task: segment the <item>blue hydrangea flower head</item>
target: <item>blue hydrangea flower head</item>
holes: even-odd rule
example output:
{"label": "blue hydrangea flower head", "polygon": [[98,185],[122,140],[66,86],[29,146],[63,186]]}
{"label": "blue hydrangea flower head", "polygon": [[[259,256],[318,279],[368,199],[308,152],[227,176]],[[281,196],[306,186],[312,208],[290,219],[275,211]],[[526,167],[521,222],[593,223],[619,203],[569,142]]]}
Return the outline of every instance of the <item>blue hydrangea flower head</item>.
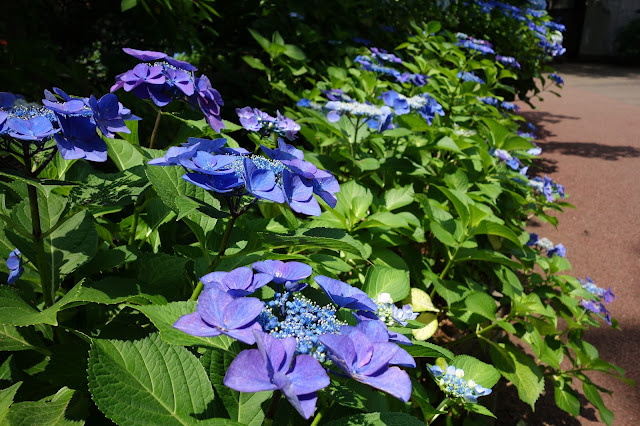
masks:
{"label": "blue hydrangea flower head", "polygon": [[96,127],[87,117],[79,116],[59,116],[58,119],[62,131],[54,135],[61,157],[67,160],[78,159],[85,159],[89,161],[99,162],[103,162],[107,160],[107,145],[96,132]]}
{"label": "blue hydrangea flower head", "polygon": [[329,385],[330,381],[328,376],[318,361],[309,355],[300,355],[294,356],[294,352],[296,343],[294,337],[280,340],[262,332],[255,332],[255,340],[259,349],[244,350],[236,357],[227,370],[223,383],[230,388],[242,392],[255,392],[273,390],[281,390],[287,399],[292,405],[305,419],[309,419],[315,410],[317,397],[315,392]]}
{"label": "blue hydrangea flower head", "polygon": [[261,330],[261,326],[256,322],[265,304],[257,298],[247,297],[235,297],[211,286],[210,288],[205,288],[199,297],[196,312],[182,316],[174,323],[173,327],[191,335],[203,337],[214,337],[223,334],[247,344],[255,344],[254,330]]}
{"label": "blue hydrangea flower head", "polygon": [[515,58],[506,56],[496,55],[496,60],[502,64],[512,66],[512,67],[520,69],[522,67],[519,63]]}
{"label": "blue hydrangea flower head", "polygon": [[476,403],[478,397],[491,394],[491,389],[485,388],[471,380],[465,380],[464,377],[465,374],[463,370],[445,363],[445,370],[436,365],[427,367],[442,391],[452,398],[461,398],[470,403]]}
{"label": "blue hydrangea flower head", "polygon": [[315,281],[338,307],[365,311],[377,311],[377,306],[365,292],[341,281],[320,275],[314,278]]}
{"label": "blue hydrangea flower head", "polygon": [[480,84],[484,84],[485,82],[480,77],[476,76],[473,72],[465,71],[460,71],[456,76],[466,82],[474,82]]}
{"label": "blue hydrangea flower head", "polygon": [[12,251],[7,259],[6,264],[9,270],[9,274],[7,283],[12,286],[20,277],[24,271],[22,264],[21,254],[20,250],[16,248]]}

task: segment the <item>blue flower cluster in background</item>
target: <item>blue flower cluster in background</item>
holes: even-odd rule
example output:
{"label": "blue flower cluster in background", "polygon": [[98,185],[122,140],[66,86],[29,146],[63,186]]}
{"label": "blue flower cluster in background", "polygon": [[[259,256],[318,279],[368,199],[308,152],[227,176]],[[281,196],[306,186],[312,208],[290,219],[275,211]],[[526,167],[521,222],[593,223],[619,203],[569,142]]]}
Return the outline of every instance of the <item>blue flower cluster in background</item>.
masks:
{"label": "blue flower cluster in background", "polygon": [[[241,267],[228,272],[213,272],[200,278],[205,287],[199,297],[196,312],[182,316],[173,327],[194,336],[213,337],[224,334],[249,345],[256,343],[259,349],[248,349],[241,352],[228,368],[224,382],[229,387],[240,392],[254,392],[280,389],[292,405],[305,418],[309,418],[315,410],[317,396],[315,392],[327,386],[330,382],[325,370],[339,369],[342,374],[381,390],[407,402],[411,395],[411,382],[407,373],[398,367],[416,367],[415,359],[391,340],[394,336],[376,314],[378,307],[364,292],[341,281],[323,276],[316,276],[315,281],[335,305],[321,306],[299,292],[308,286],[300,282],[312,274],[311,268],[304,263],[267,260],[252,264],[252,268]],[[284,285],[285,293],[277,292],[266,303],[249,295],[270,282],[274,283],[277,290]],[[336,313],[340,308],[357,311],[358,324],[352,327],[337,319]],[[401,318],[411,317],[403,307]]]}
{"label": "blue flower cluster in background", "polygon": [[160,108],[167,105],[173,100],[184,100],[194,108],[200,108],[210,126],[218,133],[224,126],[220,114],[221,107],[224,103],[218,91],[213,88],[208,77],[204,75],[196,77],[195,72],[197,68],[187,62],[175,59],[162,52],[140,50],[128,48],[124,48],[124,52],[143,62],[138,64],[132,69],[121,74],[116,77],[116,82],[111,88],[111,92],[121,89],[132,93],[140,99],[149,99]]}
{"label": "blue flower cluster in background", "polygon": [[55,148],[45,146],[46,142],[53,138],[63,158],[67,160],[82,159],[99,162],[104,162],[107,158],[107,146],[96,130],[106,137],[113,138],[116,132],[123,133],[130,133],[124,121],[137,120],[141,119],[133,114],[118,101],[117,96],[109,93],[98,99],[92,95],[88,98],[71,97],[59,88],[54,88],[52,92],[45,90],[44,106],[26,102],[22,96],[4,92],[0,93],[0,136],[5,135],[20,141],[34,141],[36,148],[33,153]]}
{"label": "blue flower cluster in background", "polygon": [[527,241],[527,246],[533,246],[546,251],[546,255],[550,258],[556,255],[562,257],[566,257],[566,248],[560,243],[556,245],[545,237],[539,239],[538,235],[534,233],[530,233],[530,238],[528,242]]}
{"label": "blue flower cluster in background", "polygon": [[485,40],[477,39],[469,36],[463,33],[456,33],[455,35],[458,40],[457,45],[473,51],[475,51],[485,55],[488,54],[496,54],[491,43]]}
{"label": "blue flower cluster in background", "polygon": [[402,72],[390,67],[382,65],[386,62],[394,64],[403,64],[402,60],[394,54],[388,53],[386,50],[374,47],[370,48],[371,53],[371,57],[358,55],[353,61],[361,65],[361,69],[385,75],[388,75],[395,78],[396,82],[403,83],[409,83],[421,87],[425,85],[428,77],[422,74],[416,73]]}
{"label": "blue flower cluster in background", "polygon": [[610,325],[612,324],[610,312],[608,310],[605,305],[611,303],[616,297],[613,293],[611,287],[605,289],[597,286],[591,278],[587,276],[586,280],[579,279],[580,282],[583,288],[593,295],[596,296],[597,300],[591,300],[583,299],[581,302],[582,306],[588,311],[600,316]]}
{"label": "blue flower cluster in background", "polygon": [[554,195],[557,194],[563,199],[565,198],[565,190],[564,186],[559,184],[555,182],[550,178],[544,175],[544,178],[536,177],[529,180],[528,185],[535,191],[544,195],[548,202],[553,202],[555,199]]}

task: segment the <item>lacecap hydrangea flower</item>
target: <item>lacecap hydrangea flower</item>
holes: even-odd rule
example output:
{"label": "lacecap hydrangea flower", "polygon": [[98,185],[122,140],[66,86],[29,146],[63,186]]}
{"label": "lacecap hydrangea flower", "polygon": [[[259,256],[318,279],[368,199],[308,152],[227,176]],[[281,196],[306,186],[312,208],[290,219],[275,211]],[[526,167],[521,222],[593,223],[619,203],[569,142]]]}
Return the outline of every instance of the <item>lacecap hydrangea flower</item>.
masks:
{"label": "lacecap hydrangea flower", "polygon": [[360,63],[361,69],[384,75],[388,75],[394,78],[398,83],[410,83],[416,86],[421,87],[425,85],[428,77],[422,74],[417,73],[401,72],[394,68],[384,65],[385,62],[396,64],[402,64],[402,60],[394,54],[389,53],[385,50],[372,47],[370,49],[372,57],[360,55],[355,58],[353,62]]}
{"label": "lacecap hydrangea flower", "polygon": [[534,233],[530,233],[530,238],[528,242],[527,241],[527,246],[533,246],[546,251],[546,255],[550,258],[556,255],[562,257],[566,257],[566,248],[560,243],[556,245],[547,238],[546,237],[540,238]]}
{"label": "lacecap hydrangea flower", "polygon": [[617,298],[613,293],[611,287],[605,289],[597,286],[591,278],[587,276],[585,280],[579,279],[580,282],[585,290],[597,297],[596,301],[584,299],[581,302],[582,306],[588,311],[596,314],[600,316],[610,325],[612,324],[610,312],[608,310],[605,305],[610,303]]}
{"label": "lacecap hydrangea flower", "polygon": [[428,368],[441,390],[447,394],[450,398],[461,398],[465,401],[471,403],[476,403],[478,397],[491,394],[491,389],[485,388],[471,380],[464,380],[465,371],[454,366],[445,364],[445,370],[436,365],[428,366]]}
{"label": "lacecap hydrangea flower", "polygon": [[484,84],[485,82],[480,77],[476,76],[473,72],[465,71],[460,71],[456,76],[466,82],[474,82],[480,84]]}
{"label": "lacecap hydrangea flower", "polygon": [[252,155],[244,149],[225,147],[226,139],[211,140],[191,138],[183,146],[170,148],[164,156],[150,161],[151,165],[165,166],[178,165],[185,167],[188,171],[182,178],[195,185],[224,195],[233,196],[251,195],[256,198],[281,203],[286,203],[296,212],[315,216],[320,215],[321,209],[313,194],[316,194],[330,206],[335,207],[338,199],[334,196],[339,190],[339,184],[333,175],[304,160],[303,152],[279,139],[277,149],[260,146],[267,156]]}
{"label": "lacecap hydrangea flower", "polygon": [[535,192],[540,193],[544,195],[548,202],[553,202],[555,199],[554,195],[557,194],[563,199],[565,198],[565,190],[564,186],[559,184],[555,182],[550,178],[544,175],[544,179],[539,177],[535,177],[529,180],[528,184]]}
{"label": "lacecap hydrangea flower", "polygon": [[484,55],[489,54],[495,54],[491,43],[485,40],[476,39],[463,33],[456,33],[456,37],[458,40],[457,45],[465,48],[470,50],[478,52]]}
{"label": "lacecap hydrangea flower", "polygon": [[410,97],[407,97],[395,91],[390,90],[383,93],[382,98],[384,102],[387,106],[393,107],[393,110],[396,115],[403,115],[413,111],[417,112],[431,125],[436,115],[443,116],[445,115],[442,107],[435,98],[431,97],[428,93],[424,93]]}
{"label": "lacecap hydrangea flower", "polygon": [[277,112],[277,117],[273,117],[256,108],[247,107],[240,109],[236,109],[236,112],[242,125],[246,130],[258,132],[263,136],[267,136],[274,132],[281,136],[285,137],[290,140],[294,139],[296,134],[300,129],[300,125],[293,120]]}
{"label": "lacecap hydrangea flower", "polygon": [[[317,397],[316,392],[330,384],[325,368],[331,372],[340,369],[344,374],[399,398],[406,402],[411,396],[411,382],[406,372],[398,367],[415,367],[415,361],[406,351],[395,344],[391,338],[394,334],[375,316],[376,304],[362,291],[338,280],[322,276],[314,278],[335,304],[321,306],[301,293],[308,286],[299,283],[311,275],[312,269],[303,263],[266,260],[226,272],[214,272],[200,278],[205,287],[199,297],[196,312],[182,316],[174,325],[175,328],[194,336],[213,337],[224,334],[246,344],[257,344],[257,349],[248,349],[241,352],[228,368],[224,381],[227,386],[241,392],[280,390],[296,410],[306,419],[314,413]],[[359,317],[357,326],[350,326],[336,317],[338,309],[356,309],[368,312],[373,318]],[[263,301],[249,295],[270,282],[276,284],[276,292],[271,299]],[[278,292],[278,286],[285,285],[284,293]]]}
{"label": "lacecap hydrangea flower", "polygon": [[45,90],[44,106],[26,103],[22,97],[9,93],[0,93],[0,135],[6,135],[18,140],[35,142],[37,150],[45,150],[45,142],[53,138],[62,157],[67,160],[82,159],[99,162],[104,162],[107,158],[107,146],[96,130],[106,137],[113,138],[116,132],[123,133],[130,133],[124,121],[140,120],[120,103],[115,95],[109,93],[98,99],[92,95],[88,98],[71,97],[59,88],[54,88],[52,92]]}
{"label": "lacecap hydrangea flower", "polygon": [[200,108],[209,124],[216,132],[220,132],[224,125],[220,116],[220,110],[224,103],[218,91],[213,88],[207,76],[203,75],[196,77],[196,67],[184,61],[178,60],[162,52],[140,50],[129,48],[123,48],[124,52],[141,61],[132,69],[121,74],[116,77],[116,82],[111,88],[111,92],[123,89],[127,92],[131,92],[140,99],[149,99],[159,107],[163,107],[175,100],[182,100],[188,103],[194,108]]}

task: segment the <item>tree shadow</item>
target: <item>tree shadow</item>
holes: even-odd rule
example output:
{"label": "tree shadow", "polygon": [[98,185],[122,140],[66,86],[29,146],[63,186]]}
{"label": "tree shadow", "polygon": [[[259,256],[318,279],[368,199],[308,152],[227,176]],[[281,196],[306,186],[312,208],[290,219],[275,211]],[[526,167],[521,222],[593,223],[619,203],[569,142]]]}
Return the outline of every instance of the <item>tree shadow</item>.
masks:
{"label": "tree shadow", "polygon": [[552,114],[545,111],[536,110],[534,111],[525,111],[520,113],[521,116],[537,127],[536,137],[543,140],[557,135],[546,128],[546,125],[559,123],[564,120],[580,120],[580,117],[557,114]]}
{"label": "tree shadow", "polygon": [[640,149],[630,146],[617,146],[607,145],[591,142],[555,142],[543,142],[539,144],[543,152],[557,152],[563,155],[568,155],[601,159],[609,161],[616,161],[625,158],[633,158],[640,157]]}
{"label": "tree shadow", "polygon": [[607,77],[640,78],[640,69],[633,67],[609,64],[579,63],[574,62],[572,63],[564,63],[557,66],[558,73],[572,75],[582,77],[592,77],[605,78]]}

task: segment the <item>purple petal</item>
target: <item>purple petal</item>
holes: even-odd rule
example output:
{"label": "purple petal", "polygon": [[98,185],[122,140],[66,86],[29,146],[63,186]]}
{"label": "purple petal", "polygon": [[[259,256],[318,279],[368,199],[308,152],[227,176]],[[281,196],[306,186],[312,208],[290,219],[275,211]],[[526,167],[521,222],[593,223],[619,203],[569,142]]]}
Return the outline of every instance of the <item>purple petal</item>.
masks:
{"label": "purple petal", "polygon": [[319,337],[319,341],[325,346],[328,351],[328,354],[332,361],[345,372],[351,374],[356,357],[356,352],[353,341],[349,338],[345,336],[334,334],[326,334]]}
{"label": "purple petal", "polygon": [[309,355],[299,355],[295,357],[291,366],[291,371],[287,375],[293,384],[297,394],[305,394],[317,391],[329,385],[330,380],[325,370],[322,366],[316,359]]}
{"label": "purple petal", "polygon": [[240,392],[255,392],[272,390],[276,390],[277,386],[271,382],[263,355],[257,349],[243,350],[233,361],[227,370],[223,383],[230,388]]}
{"label": "purple petal", "polygon": [[361,290],[354,287],[346,283],[324,276],[317,276],[314,279],[319,286],[324,290],[334,303],[335,303],[340,307],[345,307],[351,309],[357,309],[367,311],[376,311],[378,306]]}
{"label": "purple petal", "polygon": [[198,312],[194,312],[183,316],[174,323],[173,327],[186,333],[194,336],[205,337],[214,337],[220,335],[221,333],[218,329],[210,326],[204,322]]}
{"label": "purple petal", "polygon": [[380,374],[375,376],[362,376],[355,379],[383,391],[405,402],[408,402],[410,398],[412,385],[409,377],[407,373],[397,367],[392,367]]}

